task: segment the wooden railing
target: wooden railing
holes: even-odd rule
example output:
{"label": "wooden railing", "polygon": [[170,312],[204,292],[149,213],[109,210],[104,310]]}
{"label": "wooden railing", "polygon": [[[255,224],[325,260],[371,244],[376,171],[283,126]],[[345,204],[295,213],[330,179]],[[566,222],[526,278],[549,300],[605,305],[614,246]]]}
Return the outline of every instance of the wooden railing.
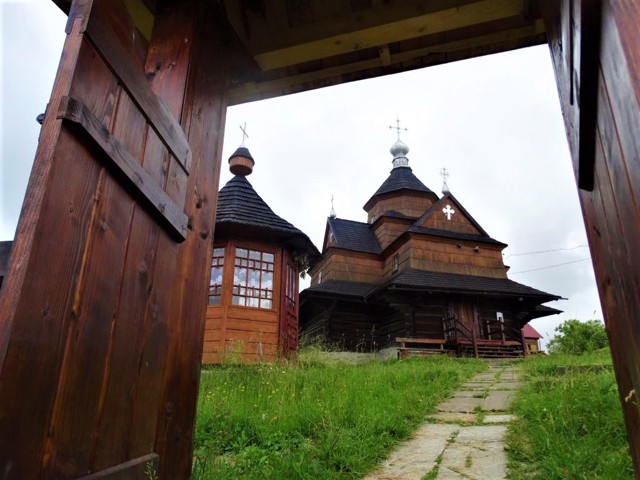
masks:
{"label": "wooden railing", "polygon": [[[525,338],[523,333],[521,329],[517,329],[513,327],[509,326],[505,326],[504,322],[499,320],[493,320],[491,321],[487,320],[485,324],[487,331],[487,338],[491,340],[493,335],[499,334],[500,338],[502,342],[506,342],[506,338],[507,334],[506,332],[510,332],[512,334],[512,338],[516,338],[521,343],[524,355],[527,355],[527,350]],[[491,326],[495,326],[496,324],[498,328],[494,330]]]}
{"label": "wooden railing", "polygon": [[454,317],[445,317],[443,320],[443,329],[446,339],[457,344],[461,339],[462,336],[472,343],[475,358],[478,358],[478,348],[476,331],[458,320]]}

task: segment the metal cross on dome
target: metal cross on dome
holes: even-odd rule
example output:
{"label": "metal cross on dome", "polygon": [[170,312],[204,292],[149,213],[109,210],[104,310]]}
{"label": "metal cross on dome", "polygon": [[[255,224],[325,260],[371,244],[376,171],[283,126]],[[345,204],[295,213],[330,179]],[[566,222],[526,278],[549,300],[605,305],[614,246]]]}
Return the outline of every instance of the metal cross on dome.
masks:
{"label": "metal cross on dome", "polygon": [[440,175],[442,176],[443,180],[443,181],[445,184],[449,175],[450,175],[446,167],[443,167],[440,171]]}
{"label": "metal cross on dome", "polygon": [[408,128],[405,127],[405,128],[400,127],[400,121],[398,117],[396,120],[396,125],[395,127],[390,125],[388,128],[393,130],[394,129],[395,129],[397,133],[397,138],[399,142],[400,139],[400,133],[402,130],[407,131],[408,131]]}
{"label": "metal cross on dome", "polygon": [[244,125],[239,126],[243,134],[242,143],[241,142],[241,147],[244,146],[245,142],[245,140],[249,138],[249,136],[246,131],[246,123],[245,121]]}
{"label": "metal cross on dome", "polygon": [[447,220],[451,220],[451,216],[455,213],[455,210],[451,208],[451,207],[448,203],[445,208],[442,209],[443,213],[447,216]]}

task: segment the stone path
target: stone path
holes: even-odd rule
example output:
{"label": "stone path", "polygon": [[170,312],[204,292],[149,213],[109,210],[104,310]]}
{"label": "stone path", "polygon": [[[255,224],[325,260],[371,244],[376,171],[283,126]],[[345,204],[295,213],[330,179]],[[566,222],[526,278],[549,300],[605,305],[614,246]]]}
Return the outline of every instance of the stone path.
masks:
{"label": "stone path", "polygon": [[377,470],[368,476],[364,480],[421,480],[425,477],[429,479],[507,479],[506,458],[503,444],[508,422],[514,418],[508,413],[513,395],[520,385],[517,367],[510,362],[492,362],[488,371],[477,375],[463,386],[450,398],[438,405],[436,414],[429,417],[428,421],[419,428],[412,439],[399,446]]}

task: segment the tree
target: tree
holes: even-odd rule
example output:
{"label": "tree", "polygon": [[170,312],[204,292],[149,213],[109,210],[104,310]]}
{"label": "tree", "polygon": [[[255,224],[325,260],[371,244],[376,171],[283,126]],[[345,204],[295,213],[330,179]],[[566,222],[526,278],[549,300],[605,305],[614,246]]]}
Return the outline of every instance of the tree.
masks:
{"label": "tree", "polygon": [[548,348],[550,353],[559,353],[580,355],[581,354],[594,351],[608,346],[608,341],[604,325],[598,320],[590,320],[583,322],[576,319],[571,319],[564,322],[555,328],[556,335],[548,342]]}

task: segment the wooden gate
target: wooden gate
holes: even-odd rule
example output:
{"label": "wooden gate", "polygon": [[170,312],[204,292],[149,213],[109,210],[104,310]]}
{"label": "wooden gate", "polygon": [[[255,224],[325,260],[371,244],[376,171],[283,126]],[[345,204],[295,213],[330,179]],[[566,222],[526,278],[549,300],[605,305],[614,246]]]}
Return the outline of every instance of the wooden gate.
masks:
{"label": "wooden gate", "polygon": [[553,61],[574,168],[610,344],[636,475],[640,479],[640,371],[638,367],[640,354],[640,247],[640,127],[640,56],[638,26],[640,22],[640,5],[637,1],[587,0],[559,0],[551,2],[540,2]]}
{"label": "wooden gate", "polygon": [[[212,32],[209,7],[192,4],[158,12],[154,19],[141,2],[75,0],[69,15],[66,43],[43,126],[0,305],[0,406],[0,471],[5,479],[52,478],[98,478],[141,478],[147,469],[158,471],[160,478],[188,478],[189,472],[206,300],[206,278],[211,250],[225,108],[225,52]],[[197,42],[192,42],[206,21],[209,25]]]}

